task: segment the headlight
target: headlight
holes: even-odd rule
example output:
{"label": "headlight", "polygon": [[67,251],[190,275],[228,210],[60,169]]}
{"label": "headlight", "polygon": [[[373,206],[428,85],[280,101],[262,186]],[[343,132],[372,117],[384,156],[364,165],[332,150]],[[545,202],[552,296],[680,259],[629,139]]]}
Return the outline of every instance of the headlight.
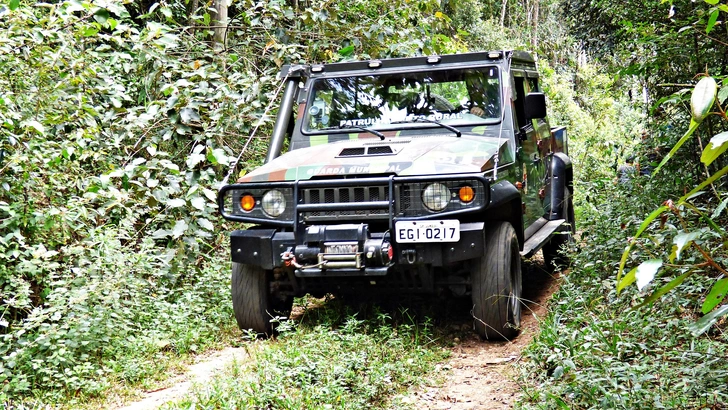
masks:
{"label": "headlight", "polygon": [[450,200],[451,194],[449,189],[444,185],[440,183],[434,183],[426,186],[422,193],[422,201],[427,208],[433,211],[441,211],[446,208]]}
{"label": "headlight", "polygon": [[276,190],[270,190],[265,193],[262,199],[262,208],[265,213],[269,216],[274,217],[278,217],[285,211],[286,203],[284,196],[280,191]]}

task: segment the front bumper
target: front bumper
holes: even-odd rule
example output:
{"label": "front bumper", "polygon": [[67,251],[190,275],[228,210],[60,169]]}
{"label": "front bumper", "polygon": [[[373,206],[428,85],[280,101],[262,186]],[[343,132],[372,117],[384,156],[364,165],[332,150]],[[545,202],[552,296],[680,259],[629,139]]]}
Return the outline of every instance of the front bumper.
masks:
{"label": "front bumper", "polygon": [[[412,243],[400,244],[390,240],[386,233],[370,232],[367,224],[339,225],[337,231],[328,236],[319,238],[304,237],[297,243],[294,233],[275,229],[255,228],[247,230],[237,230],[231,233],[231,255],[234,262],[259,266],[268,271],[275,268],[294,266],[296,277],[361,276],[384,276],[392,267],[419,265],[444,266],[451,263],[476,258],[484,253],[484,222],[460,223],[460,238],[459,242],[443,243]],[[324,242],[333,246],[337,243],[348,244],[358,243],[357,250],[361,255],[357,266],[329,268],[315,263],[322,260],[323,251],[321,246]],[[376,253],[370,256],[372,247],[368,244],[387,241],[392,248],[391,257],[384,258]],[[300,263],[292,264],[291,256],[300,258]],[[322,233],[327,226],[322,226]]]}

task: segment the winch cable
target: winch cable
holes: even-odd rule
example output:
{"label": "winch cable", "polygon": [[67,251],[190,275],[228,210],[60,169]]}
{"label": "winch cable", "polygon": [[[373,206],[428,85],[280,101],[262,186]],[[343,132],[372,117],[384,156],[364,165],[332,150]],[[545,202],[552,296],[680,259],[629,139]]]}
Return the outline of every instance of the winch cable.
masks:
{"label": "winch cable", "polygon": [[503,54],[506,59],[506,75],[504,76],[508,82],[508,86],[504,88],[509,91],[504,96],[501,106],[501,118],[498,136],[497,150],[495,154],[493,173],[493,177],[494,181],[497,180],[497,171],[498,167],[501,141],[502,136],[503,124],[505,120],[505,111],[506,103],[510,103],[512,92],[513,83],[510,76],[512,57],[512,52],[508,52],[504,50]]}
{"label": "winch cable", "polygon": [[271,99],[262,116],[258,121],[243,147],[240,153],[234,162],[231,166],[227,174],[220,185],[221,187],[226,185],[229,178],[233,173],[237,165],[241,159],[249,144],[251,142],[264,119],[268,116],[274,102],[278,100],[280,93],[288,78],[288,74],[287,72],[277,89],[273,98]]}

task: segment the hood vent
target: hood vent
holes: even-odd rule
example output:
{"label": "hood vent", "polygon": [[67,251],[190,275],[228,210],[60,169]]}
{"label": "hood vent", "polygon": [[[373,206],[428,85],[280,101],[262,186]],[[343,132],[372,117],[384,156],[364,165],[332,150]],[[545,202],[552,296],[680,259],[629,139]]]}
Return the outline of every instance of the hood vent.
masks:
{"label": "hood vent", "polygon": [[374,146],[373,147],[369,147],[368,150],[367,154],[370,155],[392,154],[393,152],[390,146]]}
{"label": "hood vent", "polygon": [[341,151],[339,155],[340,157],[351,156],[380,155],[386,155],[394,153],[390,146],[373,146],[365,149],[364,147],[350,148],[346,148]]}
{"label": "hood vent", "polygon": [[360,156],[365,154],[365,148],[361,147],[363,148],[347,148],[343,149],[339,155],[340,156]]}

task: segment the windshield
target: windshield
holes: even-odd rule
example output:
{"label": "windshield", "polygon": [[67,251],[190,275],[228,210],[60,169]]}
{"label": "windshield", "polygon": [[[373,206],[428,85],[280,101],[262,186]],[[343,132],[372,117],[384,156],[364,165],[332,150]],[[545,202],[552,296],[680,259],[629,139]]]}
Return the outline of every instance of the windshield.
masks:
{"label": "windshield", "polygon": [[474,69],[455,69],[436,71],[322,79],[314,81],[304,120],[304,131],[313,132],[321,130],[342,129],[353,127],[365,127],[373,129],[389,129],[401,127],[392,123],[407,121],[416,121],[419,117],[452,125],[473,126],[478,124],[499,122],[501,111],[500,81],[497,67],[483,67]]}

